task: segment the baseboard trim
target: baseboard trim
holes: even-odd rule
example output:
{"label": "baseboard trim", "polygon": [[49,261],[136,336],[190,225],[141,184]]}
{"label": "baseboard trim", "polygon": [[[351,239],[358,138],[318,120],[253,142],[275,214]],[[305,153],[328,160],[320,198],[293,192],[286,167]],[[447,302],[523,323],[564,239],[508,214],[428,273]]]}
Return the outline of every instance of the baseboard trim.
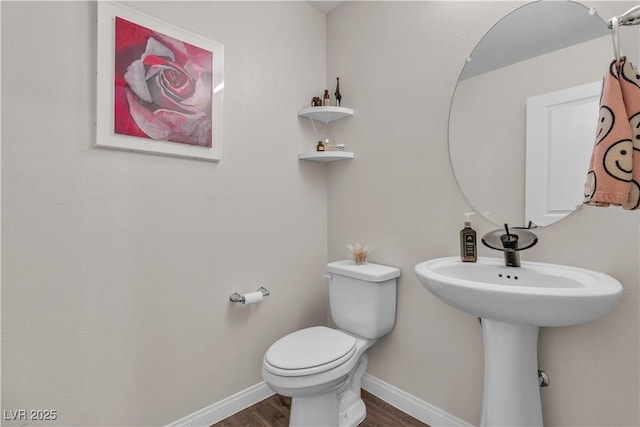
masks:
{"label": "baseboard trim", "polygon": [[[410,394],[365,372],[362,382],[362,388],[393,406],[421,421],[433,427],[473,427],[469,423],[454,416],[441,409]],[[242,410],[247,408],[275,394],[263,381],[185,417],[170,424],[166,427],[207,427],[219,422]]]}
{"label": "baseboard trim", "polygon": [[167,427],[207,427],[219,422],[242,410],[247,408],[275,394],[263,381],[259,383],[187,416],[168,425]]}
{"label": "baseboard trim", "polygon": [[473,427],[471,424],[435,406],[412,395],[365,372],[362,382],[362,388],[391,405],[419,420],[433,427],[445,426],[450,427]]}

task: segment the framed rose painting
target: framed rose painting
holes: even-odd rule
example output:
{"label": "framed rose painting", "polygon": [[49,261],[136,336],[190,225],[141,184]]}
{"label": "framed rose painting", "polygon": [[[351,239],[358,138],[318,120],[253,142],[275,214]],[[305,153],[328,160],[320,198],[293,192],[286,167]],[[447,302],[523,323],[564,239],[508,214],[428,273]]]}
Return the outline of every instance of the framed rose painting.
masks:
{"label": "framed rose painting", "polygon": [[224,49],[223,45],[123,5],[109,1],[98,1],[97,135],[96,145],[100,147],[121,149],[218,161],[222,159],[222,136],[224,77]]}

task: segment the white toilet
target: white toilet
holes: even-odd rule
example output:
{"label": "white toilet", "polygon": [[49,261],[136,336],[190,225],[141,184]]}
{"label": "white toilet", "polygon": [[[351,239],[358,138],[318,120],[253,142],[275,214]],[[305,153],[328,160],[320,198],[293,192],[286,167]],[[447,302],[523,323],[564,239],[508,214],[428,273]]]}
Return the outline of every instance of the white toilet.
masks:
{"label": "white toilet", "polygon": [[367,356],[364,352],[381,337],[390,332],[394,325],[396,308],[396,280],[400,275],[399,268],[370,263],[359,266],[350,260],[328,263],[330,307],[332,317],[337,329],[321,326],[311,327],[294,332],[276,341],[267,351],[263,359],[262,376],[269,387],[277,393],[292,397],[290,426],[356,426],[365,418],[366,408],[360,396],[361,379],[367,369]]}

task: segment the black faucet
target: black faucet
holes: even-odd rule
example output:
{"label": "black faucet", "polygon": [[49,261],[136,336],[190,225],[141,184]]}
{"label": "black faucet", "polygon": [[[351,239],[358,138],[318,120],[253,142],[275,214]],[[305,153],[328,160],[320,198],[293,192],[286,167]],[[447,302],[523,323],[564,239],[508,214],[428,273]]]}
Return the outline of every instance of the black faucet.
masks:
{"label": "black faucet", "polygon": [[485,234],[482,238],[482,243],[486,246],[493,249],[502,251],[504,253],[505,265],[509,267],[521,267],[519,251],[530,248],[536,244],[538,239],[536,235],[527,229],[515,227],[519,231],[515,233],[510,230],[508,224],[504,223],[504,234],[502,229],[495,230]]}

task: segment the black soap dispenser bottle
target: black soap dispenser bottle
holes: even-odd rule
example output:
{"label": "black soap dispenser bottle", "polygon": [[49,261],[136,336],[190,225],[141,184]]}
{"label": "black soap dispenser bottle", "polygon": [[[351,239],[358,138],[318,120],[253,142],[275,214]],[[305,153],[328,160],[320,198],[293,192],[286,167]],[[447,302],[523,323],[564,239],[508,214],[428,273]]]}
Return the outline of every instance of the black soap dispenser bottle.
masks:
{"label": "black soap dispenser bottle", "polygon": [[465,213],[466,219],[464,224],[464,228],[460,232],[460,240],[461,262],[477,262],[477,241],[476,232],[471,226],[470,216],[474,214],[473,212],[470,213]]}

